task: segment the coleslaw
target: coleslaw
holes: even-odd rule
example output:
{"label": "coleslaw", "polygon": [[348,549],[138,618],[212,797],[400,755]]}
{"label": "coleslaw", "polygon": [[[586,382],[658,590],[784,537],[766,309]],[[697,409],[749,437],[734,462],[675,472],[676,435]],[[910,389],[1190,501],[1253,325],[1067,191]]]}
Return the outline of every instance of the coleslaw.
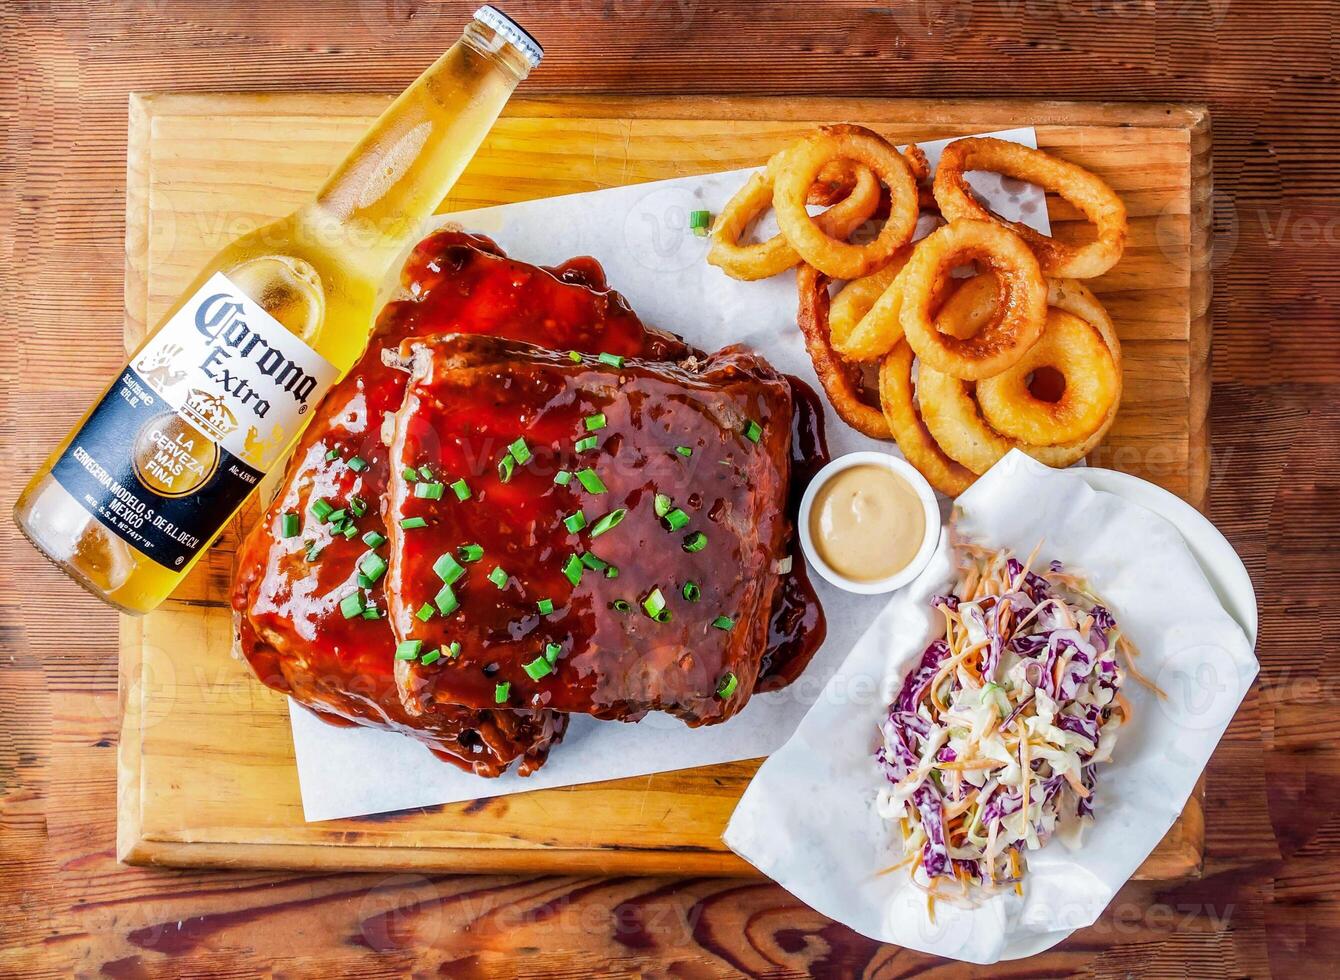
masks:
{"label": "coleslaw", "polygon": [[1044,572],[1030,569],[1039,549],[1022,563],[1009,551],[985,549],[959,540],[960,572],[952,591],[930,600],[944,620],[944,635],[927,645],[919,662],[907,675],[880,729],[881,743],[874,756],[889,781],[876,802],[879,815],[896,824],[905,858],[885,871],[907,866],[915,884],[927,892],[932,916],[936,899],[970,904],[1005,887],[1021,893],[1026,851],[1037,850],[1055,835],[1077,847],[1084,827],[1092,820],[1098,765],[1111,759],[1119,728],[1132,717],[1121,689],[1127,673],[1143,680],[1130,663],[1135,652],[1108,608],[1083,581],[1054,561]]}

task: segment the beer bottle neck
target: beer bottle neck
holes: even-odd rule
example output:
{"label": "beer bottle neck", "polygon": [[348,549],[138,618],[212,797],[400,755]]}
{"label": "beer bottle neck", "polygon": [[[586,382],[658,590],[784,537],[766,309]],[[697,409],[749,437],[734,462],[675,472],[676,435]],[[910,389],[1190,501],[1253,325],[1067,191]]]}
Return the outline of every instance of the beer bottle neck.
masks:
{"label": "beer bottle neck", "polygon": [[365,274],[381,271],[419,234],[425,219],[434,213],[476,151],[518,83],[529,72],[530,62],[509,42],[486,25],[472,21],[459,41],[393,102],[323,186],[312,203],[299,212],[299,219],[325,248],[343,260],[358,263]]}

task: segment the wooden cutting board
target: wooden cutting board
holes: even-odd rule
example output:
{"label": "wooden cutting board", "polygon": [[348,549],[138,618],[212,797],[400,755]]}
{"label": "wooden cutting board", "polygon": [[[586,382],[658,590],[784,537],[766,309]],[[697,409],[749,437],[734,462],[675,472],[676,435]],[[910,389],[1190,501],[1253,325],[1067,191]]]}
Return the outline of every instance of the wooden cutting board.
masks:
{"label": "wooden cutting board", "polygon": [[[748,762],[311,825],[303,820],[285,700],[255,681],[245,663],[233,657],[227,595],[239,529],[233,526],[165,606],[144,619],[121,619],[122,730],[119,751],[118,854],[130,863],[190,866],[708,874],[749,874],[754,870],[725,849],[719,835],[757,763]],[[1039,144],[1103,175],[1123,197],[1132,218],[1129,245],[1121,264],[1093,285],[1120,327],[1126,365],[1124,402],[1116,426],[1091,462],[1149,478],[1202,507],[1208,478],[1208,236],[1210,180],[1209,118],[1202,108],[1176,105],[989,101],[615,98],[583,96],[513,101],[442,210],[448,211],[753,165],[815,123],[845,120],[867,124],[899,143],[1035,124]],[[299,205],[390,100],[382,95],[134,95],[130,105],[125,343],[135,345],[204,262],[230,239]],[[1199,870],[1204,836],[1199,793],[1139,873],[1146,878],[1178,878]],[[1065,201],[1051,200],[1052,225],[1064,236],[1082,227]]]}

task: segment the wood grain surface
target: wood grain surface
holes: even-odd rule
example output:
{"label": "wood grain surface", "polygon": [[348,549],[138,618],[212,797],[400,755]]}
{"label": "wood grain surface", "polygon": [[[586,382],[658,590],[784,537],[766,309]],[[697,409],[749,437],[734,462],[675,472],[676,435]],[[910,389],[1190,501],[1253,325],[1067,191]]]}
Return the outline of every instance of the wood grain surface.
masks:
{"label": "wood grain surface", "polygon": [[[706,767],[358,819],[306,824],[301,810],[285,701],[256,682],[244,661],[228,655],[233,634],[228,573],[236,543],[262,509],[257,500],[169,601],[142,620],[123,622],[120,664],[126,687],[119,756],[118,856],[135,864],[346,870],[380,868],[451,871],[758,874],[724,846],[720,835],[757,764]],[[1130,243],[1119,265],[1090,284],[1118,321],[1126,377],[1120,417],[1094,459],[1160,483],[1199,505],[1205,492],[1208,274],[1190,261],[1201,247],[1195,212],[1208,203],[1209,126],[1202,108],[1164,105],[962,100],[611,98],[514,99],[440,210],[503,203],[758,163],[822,120],[850,119],[875,128],[897,143],[1035,124],[1039,145],[1088,167],[1118,188],[1130,213]],[[129,109],[126,344],[133,349],[215,251],[242,229],[276,218],[301,204],[387,102],[381,96],[204,94],[134,96]],[[1137,877],[1172,880],[1199,871],[1204,824],[1199,792]],[[1049,203],[1055,235],[1083,234],[1083,217],[1057,197]]]}
{"label": "wood grain surface", "polygon": [[[506,5],[544,40],[550,56],[528,92],[1118,99],[1207,102],[1215,122],[1213,237],[1214,327],[1209,512],[1247,562],[1261,599],[1260,677],[1208,768],[1205,866],[1200,879],[1127,885],[1100,920],[1041,958],[993,971],[976,971],[867,941],[813,913],[770,883],[727,879],[173,872],[125,867],[115,861],[115,759],[119,719],[116,616],[71,589],[6,526],[0,534],[0,974],[18,976],[344,975],[869,975],[1324,976],[1340,957],[1340,691],[1337,687],[1340,508],[1340,334],[1335,316],[1340,240],[1336,7],[1318,2],[1006,0],[810,3],[677,0],[536,0]],[[0,493],[5,503],[120,363],[127,97],[130,90],[396,92],[453,39],[472,4],[376,0],[258,5],[160,0],[106,4],[49,1],[0,5],[0,291],[6,356],[0,360]]]}

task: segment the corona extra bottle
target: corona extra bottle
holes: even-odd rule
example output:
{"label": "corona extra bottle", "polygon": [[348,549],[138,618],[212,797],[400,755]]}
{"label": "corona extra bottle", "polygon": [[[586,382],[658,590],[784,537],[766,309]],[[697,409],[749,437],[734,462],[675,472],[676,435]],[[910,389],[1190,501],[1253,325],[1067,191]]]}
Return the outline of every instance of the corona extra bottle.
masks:
{"label": "corona extra bottle", "polygon": [[125,612],[144,613],[166,599],[273,465],[283,458],[327,389],[360,355],[370,331],[383,278],[464,170],[518,83],[540,62],[542,49],[524,30],[494,8],[481,6],[459,40],[385,111],[311,201],[289,216],[230,243],[203,269],[27,486],[15,505],[15,520],[32,543],[85,589]]}

